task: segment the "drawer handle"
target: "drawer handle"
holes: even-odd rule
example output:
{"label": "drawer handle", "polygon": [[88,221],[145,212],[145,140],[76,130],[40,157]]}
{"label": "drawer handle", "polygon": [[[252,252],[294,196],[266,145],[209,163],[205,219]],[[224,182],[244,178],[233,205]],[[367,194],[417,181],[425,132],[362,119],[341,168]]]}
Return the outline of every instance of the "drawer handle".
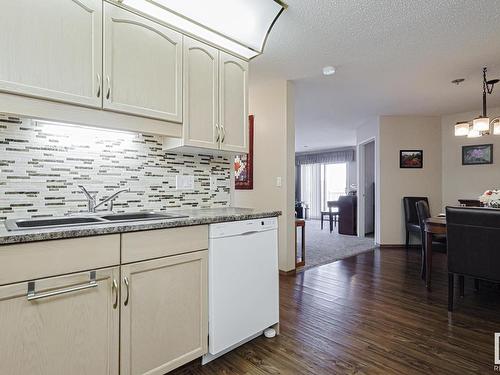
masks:
{"label": "drawer handle", "polygon": [[219,125],[217,124],[215,124],[215,126],[217,134],[216,143],[219,143],[220,135]]}
{"label": "drawer handle", "polygon": [[68,293],[97,287],[98,285],[96,281],[96,271],[90,271],[90,280],[88,284],[73,287],[64,289],[57,290],[49,292],[36,294],[35,287],[35,281],[28,282],[28,288],[27,297],[28,301],[31,301],[40,299],[59,295]]}
{"label": "drawer handle", "polygon": [[124,282],[126,286],[126,298],[124,302],[124,306],[127,306],[129,301],[129,291],[130,287],[129,284],[129,280],[126,276],[124,278]]}
{"label": "drawer handle", "polygon": [[117,279],[113,279],[112,288],[115,294],[115,300],[113,304],[113,309],[116,309],[118,305],[118,294],[119,296],[118,289],[118,284],[116,280]]}

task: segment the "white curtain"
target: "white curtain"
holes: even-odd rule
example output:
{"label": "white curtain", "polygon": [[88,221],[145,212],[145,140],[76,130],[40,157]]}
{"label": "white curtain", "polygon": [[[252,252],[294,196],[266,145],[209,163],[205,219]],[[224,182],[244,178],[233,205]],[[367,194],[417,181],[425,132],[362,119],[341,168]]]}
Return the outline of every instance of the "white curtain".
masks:
{"label": "white curtain", "polygon": [[312,219],[319,219],[321,214],[321,185],[320,181],[321,177],[321,164],[305,164],[300,166],[301,168],[301,199],[309,208],[309,217]]}

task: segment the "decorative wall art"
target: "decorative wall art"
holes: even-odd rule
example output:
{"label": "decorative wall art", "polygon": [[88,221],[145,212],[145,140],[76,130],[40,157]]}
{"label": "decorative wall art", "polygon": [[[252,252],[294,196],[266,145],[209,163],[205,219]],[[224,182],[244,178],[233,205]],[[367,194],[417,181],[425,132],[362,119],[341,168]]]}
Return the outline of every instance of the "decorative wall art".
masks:
{"label": "decorative wall art", "polygon": [[423,168],[423,150],[400,150],[400,168],[407,168],[411,169],[416,168]]}
{"label": "decorative wall art", "polygon": [[483,145],[478,145],[462,146],[462,165],[470,165],[493,164],[493,144],[481,144]]}
{"label": "decorative wall art", "polygon": [[249,153],[247,154],[236,155],[234,160],[235,180],[235,189],[244,190],[253,190],[253,154],[254,132],[254,115],[249,115]]}

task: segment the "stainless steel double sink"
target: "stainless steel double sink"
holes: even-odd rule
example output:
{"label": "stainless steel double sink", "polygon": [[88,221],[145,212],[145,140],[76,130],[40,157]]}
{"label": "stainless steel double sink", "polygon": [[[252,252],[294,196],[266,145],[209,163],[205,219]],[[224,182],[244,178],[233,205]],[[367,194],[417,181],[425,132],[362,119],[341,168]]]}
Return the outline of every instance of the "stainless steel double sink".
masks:
{"label": "stainless steel double sink", "polygon": [[52,228],[57,227],[69,227],[90,225],[97,224],[105,224],[153,220],[161,220],[183,218],[188,216],[180,215],[175,215],[152,212],[136,212],[132,213],[119,213],[117,214],[109,213],[97,215],[83,215],[60,217],[55,217],[28,219],[13,219],[5,221],[5,226],[9,231]]}

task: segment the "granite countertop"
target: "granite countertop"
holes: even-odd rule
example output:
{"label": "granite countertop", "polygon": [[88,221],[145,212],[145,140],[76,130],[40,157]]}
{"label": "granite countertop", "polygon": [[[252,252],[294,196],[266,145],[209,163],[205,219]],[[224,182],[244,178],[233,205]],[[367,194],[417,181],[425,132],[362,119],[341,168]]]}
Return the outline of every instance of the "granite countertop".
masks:
{"label": "granite countertop", "polygon": [[49,240],[73,238],[109,234],[149,230],[198,225],[273,217],[280,216],[282,211],[268,210],[260,210],[245,208],[228,207],[230,208],[196,209],[190,209],[170,211],[165,213],[172,214],[185,215],[189,217],[172,219],[137,221],[131,222],[97,224],[67,227],[58,227],[47,229],[37,229],[8,231],[3,224],[3,222],[0,222],[0,245],[31,242]]}

